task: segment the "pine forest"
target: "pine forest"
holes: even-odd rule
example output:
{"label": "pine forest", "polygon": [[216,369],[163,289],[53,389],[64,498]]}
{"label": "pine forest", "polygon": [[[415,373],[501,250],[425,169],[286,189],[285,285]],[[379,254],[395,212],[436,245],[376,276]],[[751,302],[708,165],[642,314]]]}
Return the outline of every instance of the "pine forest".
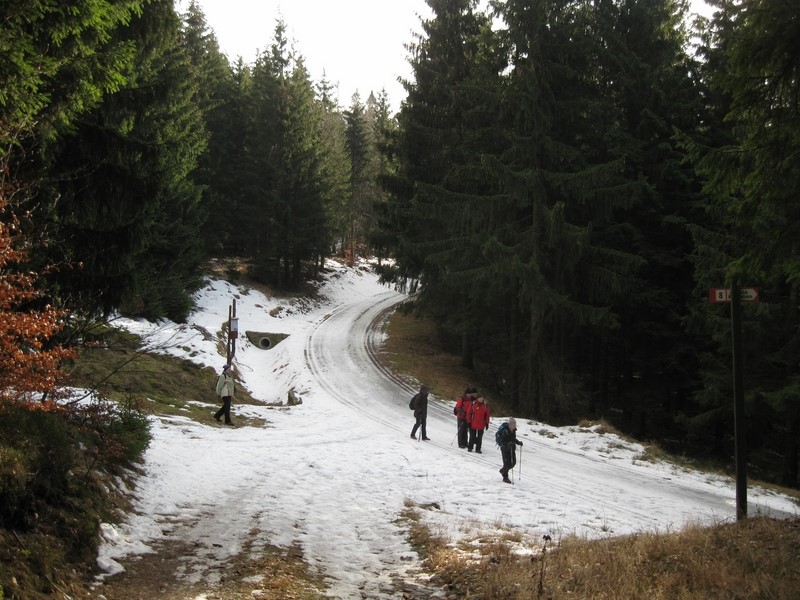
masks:
{"label": "pine forest", "polygon": [[433,13],[406,44],[412,75],[395,112],[384,89],[340,101],[330,81],[312,81],[303,55],[287,38],[287,24],[279,20],[265,33],[264,50],[251,64],[225,56],[196,2],[181,15],[170,0],[24,0],[3,3],[0,54],[0,402],[42,405],[63,382],[63,367],[88,339],[85,328],[114,314],[185,321],[209,257],[243,257],[254,278],[282,290],[299,290],[318,275],[328,257],[375,258],[383,280],[411,294],[405,310],[435,323],[441,344],[518,413],[555,424],[600,417],[640,440],[656,440],[672,452],[731,464],[734,448],[732,302],[713,300],[741,291],[742,381],[749,460],[754,476],[798,488],[800,428],[800,4],[786,0],[713,0],[715,17],[690,21],[685,0],[491,0],[426,0]]}

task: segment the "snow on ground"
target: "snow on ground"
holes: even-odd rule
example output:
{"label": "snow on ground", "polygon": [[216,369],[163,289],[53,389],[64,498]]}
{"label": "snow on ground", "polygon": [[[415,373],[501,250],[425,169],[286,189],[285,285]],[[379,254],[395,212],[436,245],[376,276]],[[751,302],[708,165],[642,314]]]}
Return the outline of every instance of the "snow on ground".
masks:
{"label": "snow on ground", "polygon": [[[380,284],[366,264],[350,269],[332,262],[318,301],[271,298],[253,289],[210,278],[196,296],[197,308],[185,325],[119,320],[119,324],[143,336],[148,349],[182,357],[219,371],[225,362],[223,329],[234,297],[240,332],[234,362],[237,379],[265,406],[233,404],[233,420],[268,424],[230,428],[174,416],[153,418],[153,437],[135,493],[135,512],[117,527],[106,523],[98,563],[109,574],[121,571],[121,560],[150,551],[161,541],[182,540],[198,550],[186,558],[177,577],[216,584],[222,570],[211,568],[242,552],[257,552],[266,545],[300,545],[308,562],[326,576],[331,598],[392,598],[391,580],[418,577],[416,556],[396,520],[406,500],[439,508],[423,511],[427,523],[454,541],[503,525],[521,533],[530,551],[546,533],[555,539],[570,533],[593,538],[647,531],[672,531],[690,523],[711,524],[736,518],[734,481],[641,459],[644,448],[591,428],[558,428],[518,418],[518,436],[523,442],[513,486],[501,483],[501,457],[494,443],[494,431],[503,419],[494,417],[480,455],[457,449],[452,398],[439,398],[433,389],[428,420],[429,443],[409,438],[414,419],[407,406],[416,384],[396,381],[373,359],[384,335],[380,327],[387,312],[406,297]],[[750,515],[798,516],[798,506],[787,497],[751,487],[748,495]],[[244,331],[287,334],[287,338],[265,350],[249,342]],[[282,406],[293,387],[303,403],[290,407]],[[210,415],[219,405],[206,405]]]}

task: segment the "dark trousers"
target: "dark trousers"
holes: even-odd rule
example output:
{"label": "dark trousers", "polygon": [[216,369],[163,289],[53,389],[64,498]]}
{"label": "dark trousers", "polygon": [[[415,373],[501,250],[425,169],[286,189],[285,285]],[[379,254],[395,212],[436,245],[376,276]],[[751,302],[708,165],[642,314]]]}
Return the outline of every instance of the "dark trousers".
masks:
{"label": "dark trousers", "polygon": [[457,433],[458,443],[459,448],[465,448],[468,446],[469,424],[464,420],[459,420],[457,425],[458,425]]}
{"label": "dark trousers", "polygon": [[228,424],[232,423],[230,414],[232,397],[230,396],[222,397],[223,405],[219,410],[215,413],[214,418],[218,420],[223,416],[225,417],[225,423]]}
{"label": "dark trousers", "polygon": [[423,439],[427,438],[426,429],[426,417],[422,416],[416,418],[416,422],[411,431],[411,436],[414,437],[419,427],[421,427],[421,436]]}
{"label": "dark trousers", "polygon": [[484,429],[480,428],[481,429],[470,429],[470,433],[468,445],[468,449],[471,450],[474,448],[477,453],[481,451],[482,440]]}
{"label": "dark trousers", "polygon": [[508,476],[508,472],[516,465],[516,445],[513,443],[507,444],[501,447],[501,453],[503,461],[503,465],[501,472],[505,478]]}

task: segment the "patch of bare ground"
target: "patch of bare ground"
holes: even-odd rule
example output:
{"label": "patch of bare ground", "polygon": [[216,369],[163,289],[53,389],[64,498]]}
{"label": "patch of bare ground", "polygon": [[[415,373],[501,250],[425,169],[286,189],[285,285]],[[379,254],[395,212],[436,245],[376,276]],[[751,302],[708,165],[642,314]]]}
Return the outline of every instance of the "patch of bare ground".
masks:
{"label": "patch of bare ground", "polygon": [[319,576],[311,572],[299,547],[283,548],[269,546],[255,558],[245,552],[222,563],[209,565],[208,572],[201,574],[201,581],[193,582],[175,575],[182,571],[187,557],[191,556],[198,550],[190,545],[176,541],[154,547],[155,553],[124,561],[125,572],[92,587],[89,597],[99,600],[151,600],[156,598],[168,600],[318,600],[324,598],[325,585]]}

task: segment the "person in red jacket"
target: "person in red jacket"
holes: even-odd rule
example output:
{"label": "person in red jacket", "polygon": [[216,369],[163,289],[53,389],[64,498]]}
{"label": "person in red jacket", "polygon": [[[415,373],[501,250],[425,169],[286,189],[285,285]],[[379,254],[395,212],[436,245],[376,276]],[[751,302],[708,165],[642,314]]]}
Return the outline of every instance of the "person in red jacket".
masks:
{"label": "person in red jacket", "polygon": [[469,427],[468,416],[471,411],[472,405],[477,393],[476,389],[471,387],[467,387],[463,395],[457,399],[454,409],[454,413],[457,417],[457,435],[459,448],[468,448],[468,443]]}
{"label": "person in red jacket", "polygon": [[478,396],[473,403],[469,418],[469,422],[470,432],[468,446],[468,451],[472,452],[474,447],[476,453],[481,453],[482,438],[485,430],[488,430],[490,419],[490,409],[488,403],[482,396]]}

